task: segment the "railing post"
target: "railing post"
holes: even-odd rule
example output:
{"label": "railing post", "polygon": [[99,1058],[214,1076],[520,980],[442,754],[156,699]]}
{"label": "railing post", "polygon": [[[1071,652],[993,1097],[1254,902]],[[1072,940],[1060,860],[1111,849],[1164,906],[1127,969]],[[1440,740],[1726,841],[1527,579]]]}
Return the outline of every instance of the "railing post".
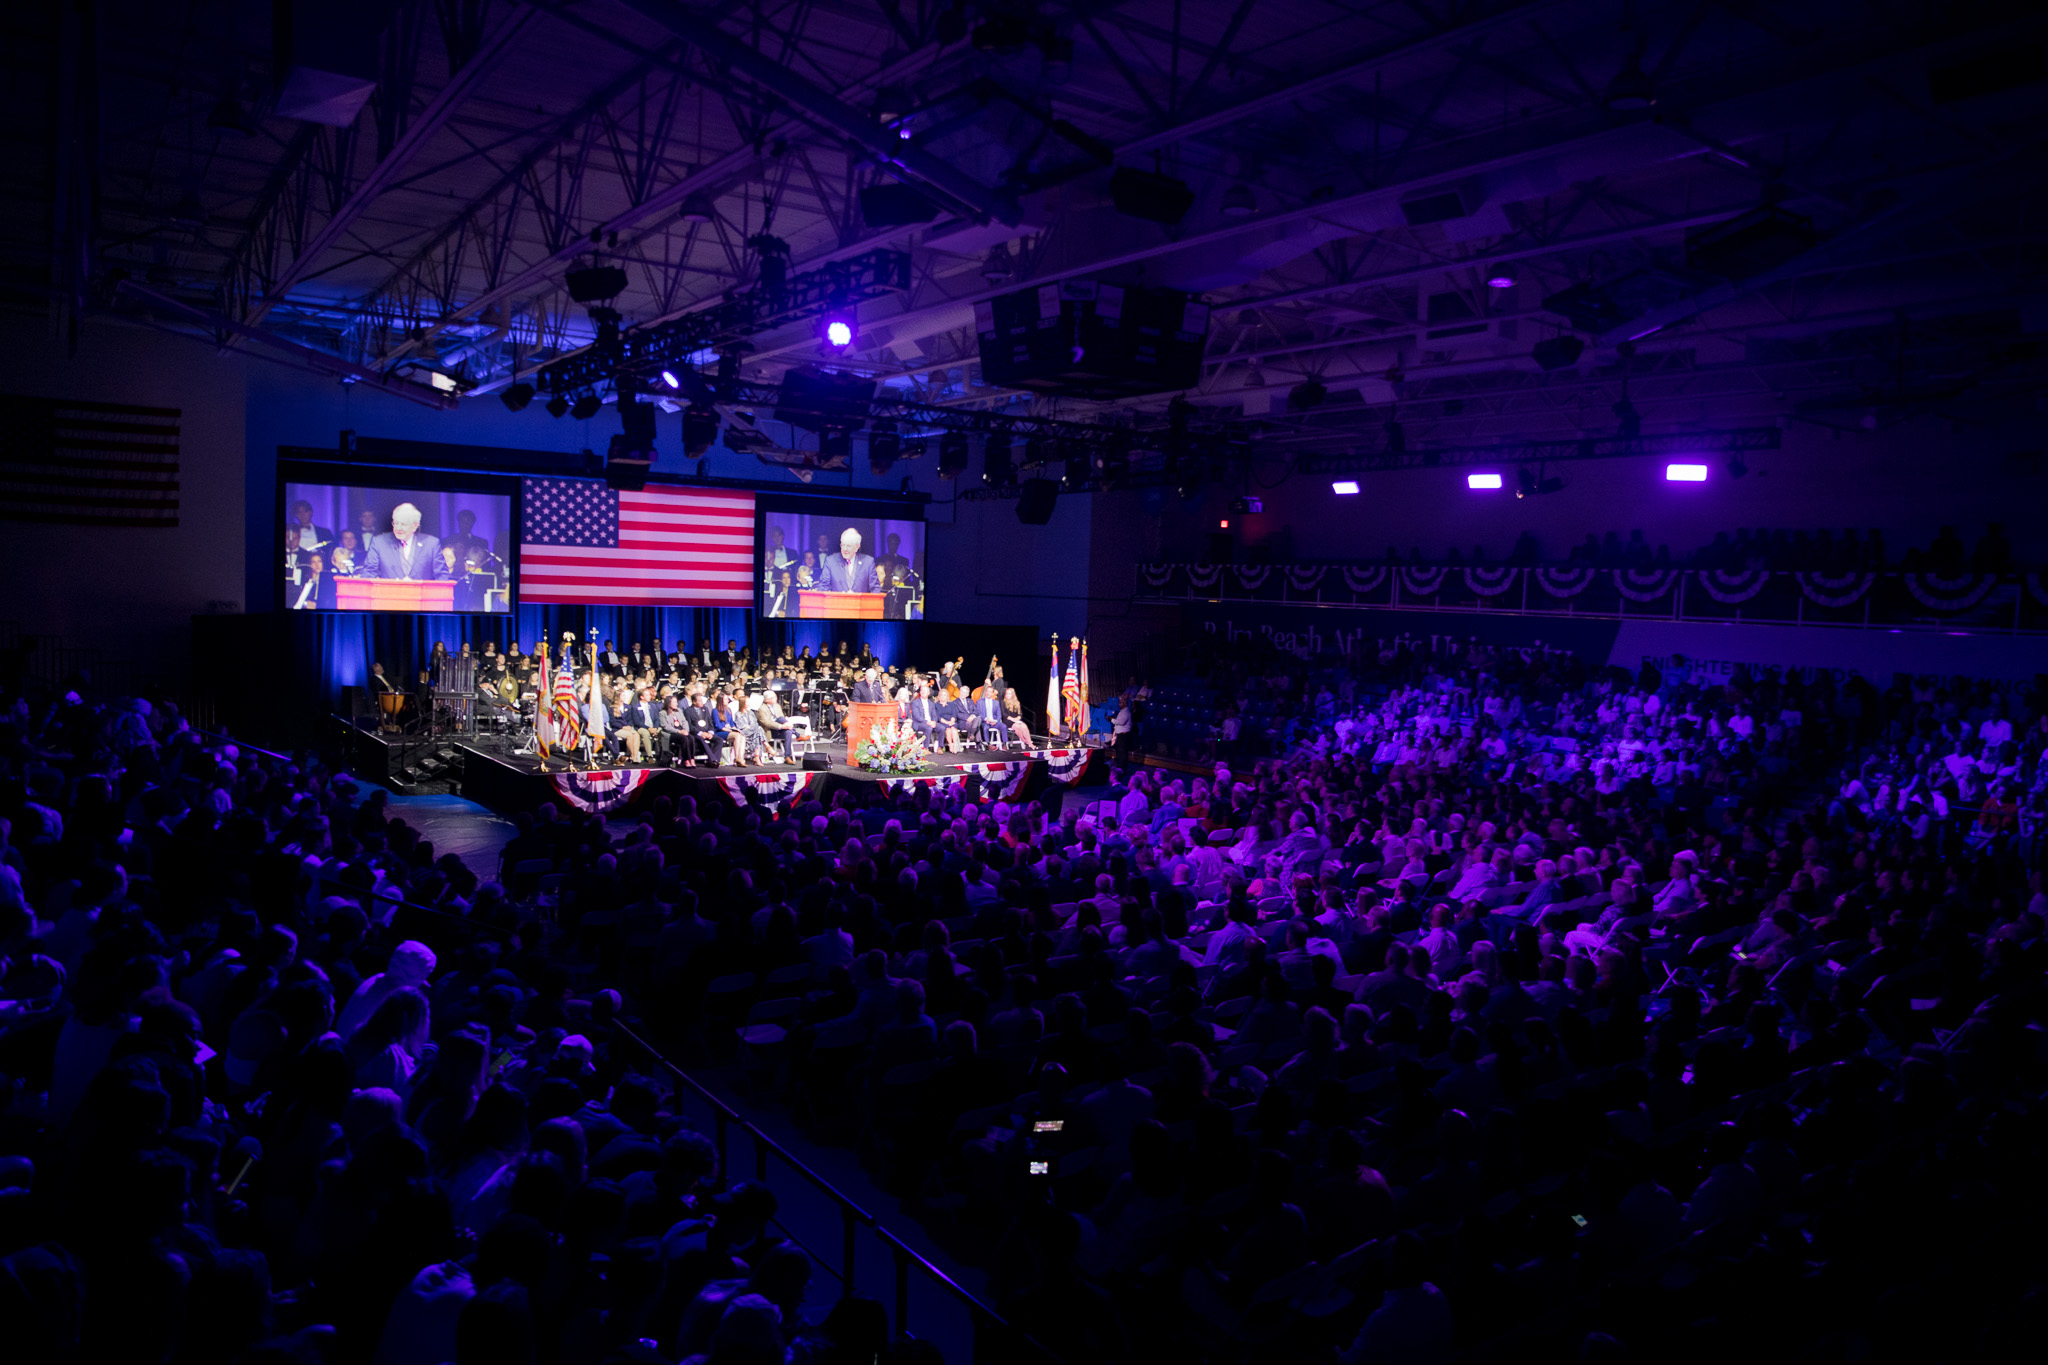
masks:
{"label": "railing post", "polygon": [[892,1240],[892,1248],[895,1264],[895,1333],[900,1336],[909,1333],[909,1295],[910,1261],[906,1249]]}
{"label": "railing post", "polygon": [[842,1204],[843,1240],[843,1256],[842,1293],[850,1293],[854,1290],[857,1256],[857,1245],[856,1240],[858,1225],[849,1206]]}

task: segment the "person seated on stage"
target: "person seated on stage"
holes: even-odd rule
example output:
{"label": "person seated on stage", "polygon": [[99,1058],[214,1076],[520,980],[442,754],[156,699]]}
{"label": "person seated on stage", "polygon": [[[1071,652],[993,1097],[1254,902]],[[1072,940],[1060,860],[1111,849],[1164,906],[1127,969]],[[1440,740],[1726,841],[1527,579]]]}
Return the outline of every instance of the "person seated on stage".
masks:
{"label": "person seated on stage", "polygon": [[760,707],[755,717],[766,744],[778,746],[784,761],[795,761],[791,743],[794,727],[792,721],[782,712],[777,694],[771,691],[763,693]]}
{"label": "person seated on stage", "polygon": [[1001,696],[995,687],[986,685],[980,691],[980,695],[975,704],[976,718],[975,737],[978,746],[992,741],[999,742],[996,738],[1005,728]]}
{"label": "person seated on stage", "polygon": [[938,708],[931,699],[929,686],[920,681],[916,686],[912,699],[909,720],[912,728],[928,750],[935,747],[935,735],[938,725]]}
{"label": "person seated on stage", "polygon": [[332,529],[316,524],[313,507],[309,501],[302,499],[293,502],[287,527],[298,532],[298,548],[305,551],[323,548],[332,543],[335,538]]}
{"label": "person seated on stage", "polygon": [[614,748],[623,754],[629,762],[639,764],[641,749],[639,732],[632,727],[627,711],[629,692],[621,686],[615,690],[607,689],[603,691],[607,703],[605,724]]}
{"label": "person seated on stage", "polygon": [[682,698],[671,690],[664,696],[657,713],[657,723],[669,766],[675,766],[678,761],[686,759],[693,753],[690,724],[684,710]]}
{"label": "person seated on stage", "polygon": [[939,719],[946,749],[957,754],[963,748],[962,735],[973,732],[974,723],[972,709],[962,698],[957,683],[948,683],[945,692],[945,698],[939,709]]}
{"label": "person seated on stage", "polygon": [[1003,702],[1004,722],[1009,731],[1024,748],[1028,749],[1032,748],[1031,736],[1023,715],[1018,693],[1012,688],[1005,688]]}
{"label": "person seated on stage", "polygon": [[662,761],[664,753],[670,746],[660,722],[661,709],[655,700],[654,688],[651,683],[645,683],[638,689],[637,696],[629,694],[626,707],[626,720],[633,732],[639,737],[641,753],[645,762]]}
{"label": "person seated on stage", "polygon": [[821,566],[818,587],[825,592],[860,593],[881,591],[874,556],[861,553],[862,538],[858,530],[848,526],[842,533],[838,553],[824,560]]}
{"label": "person seated on stage", "polygon": [[[808,589],[817,585],[820,561],[816,552],[806,550],[795,572],[795,583],[798,588]],[[805,652],[807,656],[809,647],[805,646]]]}
{"label": "person seated on stage", "polygon": [[360,573],[365,577],[389,580],[444,580],[452,576],[452,568],[443,555],[438,538],[420,532],[421,512],[411,503],[401,503],[392,511],[392,531],[372,536]]}
{"label": "person seated on stage", "polygon": [[712,711],[714,766],[725,766],[733,761],[733,749],[738,742],[739,712],[729,694],[721,688],[715,696]]}
{"label": "person seated on stage", "polygon": [[686,766],[694,766],[699,762],[715,762],[716,740],[713,722],[713,712],[706,699],[706,694],[701,683],[693,681],[682,709],[682,725],[684,738],[683,755]]}
{"label": "person seated on stage", "polygon": [[733,732],[734,758],[742,766],[758,765],[763,761],[765,750],[765,734],[758,720],[758,713],[761,702],[760,695],[748,693],[736,697],[736,712]]}
{"label": "person seated on stage", "polygon": [[376,693],[390,693],[398,690],[393,681],[386,676],[383,664],[379,661],[373,661],[368,686]]}
{"label": "person seated on stage", "polygon": [[616,651],[612,640],[606,638],[598,655],[598,664],[601,670],[607,673],[612,673],[618,671],[621,661]]}

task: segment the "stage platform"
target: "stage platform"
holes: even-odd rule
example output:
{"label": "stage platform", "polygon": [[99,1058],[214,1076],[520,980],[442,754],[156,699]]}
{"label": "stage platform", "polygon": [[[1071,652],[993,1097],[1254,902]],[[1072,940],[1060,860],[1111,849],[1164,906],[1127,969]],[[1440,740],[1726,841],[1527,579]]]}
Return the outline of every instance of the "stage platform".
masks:
{"label": "stage platform", "polygon": [[1029,750],[967,750],[957,754],[934,754],[924,774],[904,775],[869,773],[839,762],[819,771],[785,765],[708,767],[628,765],[589,771],[570,771],[557,759],[544,772],[534,755],[515,753],[512,740],[492,737],[424,739],[356,729],[343,722],[352,765],[363,777],[402,786],[408,778],[452,784],[459,795],[505,814],[549,803],[607,813],[622,812],[663,795],[695,797],[701,811],[712,806],[778,809],[803,797],[829,801],[835,792],[851,789],[880,793],[922,788],[961,789],[974,798],[1019,802],[1108,784],[1111,757],[1106,749],[1045,747]]}

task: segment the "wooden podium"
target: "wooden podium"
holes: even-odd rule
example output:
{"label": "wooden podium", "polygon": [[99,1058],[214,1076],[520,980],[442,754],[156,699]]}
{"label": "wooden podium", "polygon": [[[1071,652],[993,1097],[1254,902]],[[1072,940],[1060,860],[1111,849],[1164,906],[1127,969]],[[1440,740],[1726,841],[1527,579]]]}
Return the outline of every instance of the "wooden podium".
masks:
{"label": "wooden podium", "polygon": [[884,618],[885,594],[880,592],[849,593],[799,589],[798,594],[798,616],[809,619],[843,619],[880,620]]}
{"label": "wooden podium", "polygon": [[897,710],[895,702],[875,703],[850,702],[845,724],[847,742],[846,763],[856,765],[855,753],[860,745],[867,743],[871,727],[895,721]]}
{"label": "wooden podium", "polygon": [[454,581],[450,580],[388,580],[342,577],[335,580],[336,609],[347,611],[415,611],[448,612],[453,610]]}

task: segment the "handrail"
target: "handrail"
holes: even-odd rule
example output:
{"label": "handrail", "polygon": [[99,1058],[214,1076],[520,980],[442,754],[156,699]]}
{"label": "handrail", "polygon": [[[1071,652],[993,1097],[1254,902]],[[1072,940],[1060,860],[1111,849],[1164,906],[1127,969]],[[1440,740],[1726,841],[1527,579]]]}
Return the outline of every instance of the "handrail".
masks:
{"label": "handrail", "polygon": [[1061,1362],[1061,1357],[997,1313],[987,1303],[886,1228],[834,1185],[661,1053],[657,1047],[622,1022],[614,1021],[613,1030],[641,1046],[656,1062],[712,1110],[716,1120],[715,1144],[721,1171],[726,1170],[726,1138],[728,1125],[737,1124],[756,1144],[756,1179],[764,1179],[770,1152],[840,1207],[845,1230],[840,1281],[849,1291],[854,1283],[857,1257],[855,1228],[866,1227],[888,1246],[896,1262],[896,1328],[899,1333],[907,1331],[910,1269],[914,1266],[964,1306],[978,1325],[983,1322],[1014,1342],[1030,1347],[1048,1361]]}
{"label": "handrail", "polygon": [[288,755],[265,749],[225,733],[212,731],[193,725],[188,720],[187,729],[192,733],[219,740],[226,743],[288,763],[295,761]]}

